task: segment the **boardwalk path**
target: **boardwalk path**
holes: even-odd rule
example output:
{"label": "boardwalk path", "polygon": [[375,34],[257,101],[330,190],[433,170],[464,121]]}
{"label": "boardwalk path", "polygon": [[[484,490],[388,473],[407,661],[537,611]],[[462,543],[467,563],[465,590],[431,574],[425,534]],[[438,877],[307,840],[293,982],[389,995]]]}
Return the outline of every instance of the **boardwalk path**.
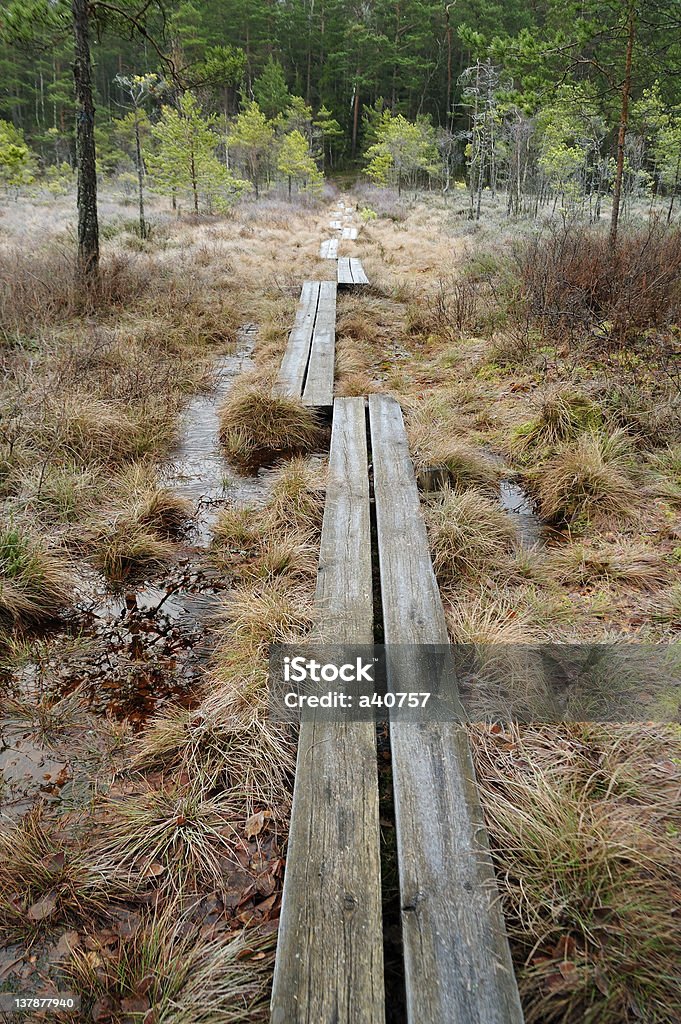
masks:
{"label": "boardwalk path", "polygon": [[[371,644],[378,635],[389,645],[410,645],[407,670],[416,690],[429,690],[428,646],[449,644],[443,609],[431,561],[416,481],[399,403],[385,395],[333,399],[333,332],[329,310],[335,311],[335,282],[306,282],[277,386],[312,405],[333,408],[331,448],[316,597],[321,636],[337,643]],[[272,1024],[383,1024],[392,995],[384,991],[378,780],[375,724],[368,722],[315,720],[301,723],[296,778],[272,998]],[[456,722],[398,721],[389,723],[401,904],[401,929],[408,1024],[521,1024],[523,1019],[466,734]],[[331,221],[342,232],[348,209],[342,200]]]}

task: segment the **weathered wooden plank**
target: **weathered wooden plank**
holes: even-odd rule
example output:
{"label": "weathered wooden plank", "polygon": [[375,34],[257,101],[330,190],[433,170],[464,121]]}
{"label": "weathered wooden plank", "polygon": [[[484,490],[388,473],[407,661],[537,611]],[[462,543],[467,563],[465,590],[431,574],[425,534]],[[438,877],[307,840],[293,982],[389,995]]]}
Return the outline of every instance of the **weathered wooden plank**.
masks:
{"label": "weathered wooden plank", "polygon": [[304,405],[329,408],[333,403],[335,352],[336,295],[337,287],[335,281],[325,281],[320,284],[319,299],[311,346],[306,379],[302,396]]}
{"label": "weathered wooden plank", "polygon": [[[467,738],[456,723],[391,723],[391,739],[408,1020],[412,1024],[521,1024],[523,1017],[496,887]],[[444,613],[433,570],[399,403],[387,396],[371,395],[369,403],[385,644],[440,644],[448,642]],[[425,669],[415,654],[414,689],[427,690],[428,677],[418,676]]]}
{"label": "weathered wooden plank", "polygon": [[320,258],[337,259],[338,253],[338,238],[323,240],[320,247]]}
{"label": "weathered wooden plank", "polygon": [[286,350],[280,368],[275,389],[279,394],[300,396],[304,386],[319,298],[320,288],[320,281],[305,281],[302,288],[294,326],[290,333]]}
{"label": "weathered wooden plank", "polygon": [[337,282],[339,287],[348,286],[364,286],[369,284],[368,278],[359,259],[352,257],[341,257],[338,259],[337,272]]}
{"label": "weathered wooden plank", "polygon": [[353,284],[357,286],[362,286],[369,285],[369,280],[365,272],[361,261],[357,258],[350,258],[350,270],[353,280]]}
{"label": "weathered wooden plank", "polygon": [[347,226],[343,228],[342,235],[342,239],[349,239],[353,240],[357,238],[358,232],[358,228],[351,226]]}
{"label": "weathered wooden plank", "polygon": [[[384,1000],[377,769],[374,726],[365,722],[327,723],[316,721],[301,724],[294,796],[271,1005],[271,1024],[384,1024]],[[364,399],[346,398],[335,402],[328,479],[316,595],[322,636],[336,642],[372,643],[373,615],[367,451]]]}
{"label": "weathered wooden plank", "polygon": [[341,257],[338,259],[337,270],[337,282],[338,286],[348,286],[353,284],[353,280],[350,265],[350,259],[347,257]]}
{"label": "weathered wooden plank", "polygon": [[335,230],[340,230],[342,226],[341,221],[339,220],[331,220],[330,223],[330,227]]}

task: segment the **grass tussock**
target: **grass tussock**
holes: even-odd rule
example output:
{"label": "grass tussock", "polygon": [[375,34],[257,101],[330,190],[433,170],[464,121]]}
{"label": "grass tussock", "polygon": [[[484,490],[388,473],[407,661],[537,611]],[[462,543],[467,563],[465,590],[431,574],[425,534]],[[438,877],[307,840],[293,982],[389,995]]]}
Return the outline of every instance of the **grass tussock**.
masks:
{"label": "grass tussock", "polygon": [[513,523],[504,511],[485,495],[475,490],[457,491],[449,490],[428,507],[427,516],[434,569],[442,586],[458,586],[463,581],[478,584],[487,577],[504,568],[515,552],[516,534]]}
{"label": "grass tussock", "polygon": [[274,941],[271,935],[260,934],[254,929],[247,934],[225,936],[200,926],[179,902],[164,909],[145,912],[131,935],[98,947],[94,953],[85,949],[75,949],[65,971],[74,989],[83,995],[85,1007],[112,1021],[144,1019],[162,1021],[166,1024],[212,1024],[218,1019],[226,1024],[264,1024],[268,1017],[267,1001],[274,956]]}
{"label": "grass tussock", "polygon": [[536,417],[514,430],[511,439],[511,449],[514,454],[534,453],[538,454],[553,449],[562,443],[576,440],[581,433],[597,431],[602,422],[602,417],[597,405],[585,394],[571,386],[563,385],[548,389],[540,401]]}
{"label": "grass tussock", "polygon": [[471,733],[476,770],[509,932],[519,970],[519,980],[527,1024],[571,1024],[576,1020],[599,1024],[624,1024],[640,1020],[670,1022],[675,1018],[677,968],[681,952],[679,933],[675,926],[680,827],[678,801],[680,751],[678,733],[665,727],[571,725],[508,729],[473,727]]}
{"label": "grass tussock", "polygon": [[226,602],[225,609],[226,622],[224,628],[225,635],[248,651],[266,653],[271,644],[298,638],[312,627],[314,619],[309,588],[290,578],[276,577],[271,581],[248,582],[234,588]]}
{"label": "grass tussock", "polygon": [[636,466],[633,450],[634,439],[619,428],[611,434],[593,433],[582,434],[574,443],[563,445],[533,476],[542,516],[545,520],[564,522],[576,528],[597,518],[624,518],[631,515],[639,503],[639,489],[635,478]]}
{"label": "grass tussock", "polygon": [[190,523],[193,510],[191,503],[160,484],[156,472],[147,464],[134,464],[118,476],[105,514],[90,523],[86,536],[86,546],[94,552],[94,558],[109,580],[120,581],[139,571],[166,564],[175,554],[174,542],[185,533]]}
{"label": "grass tussock", "polygon": [[326,480],[326,466],[321,460],[298,457],[286,461],[274,473],[272,478],[266,520],[269,530],[287,530],[293,527],[305,534],[316,534],[320,532],[323,517]]}
{"label": "grass tussock", "polygon": [[74,582],[72,570],[64,555],[48,548],[44,542],[33,533],[18,525],[8,525],[0,530],[0,625],[5,624],[33,625],[54,618],[68,602],[72,593]]}
{"label": "grass tussock", "polygon": [[450,597],[445,604],[445,613],[451,642],[457,644],[469,644],[483,647],[497,645],[520,645],[539,639],[542,634],[529,603],[520,601],[518,594],[499,589],[474,598],[468,594]]}
{"label": "grass tussock", "polygon": [[280,457],[314,451],[322,445],[324,434],[314,412],[303,405],[299,399],[273,394],[271,380],[251,376],[242,380],[233,388],[227,401],[220,411],[220,427],[221,439],[228,456],[236,465],[249,468],[270,463]]}
{"label": "grass tussock", "polygon": [[619,541],[595,543],[572,543],[555,549],[549,553],[549,571],[561,585],[587,587],[610,583],[630,589],[656,591],[668,582],[670,573],[669,566],[658,553],[642,544],[624,539]]}
{"label": "grass tussock", "polygon": [[111,802],[104,810],[105,820],[97,840],[97,861],[100,871],[135,887],[146,887],[149,878],[155,878],[158,884],[177,893],[195,891],[195,885],[206,884],[213,889],[221,887],[226,861],[230,856],[237,833],[240,808],[228,796],[210,797],[195,786],[175,787],[151,788],[138,795]]}
{"label": "grass tussock", "polygon": [[416,424],[410,431],[410,444],[415,468],[417,473],[431,468],[444,469],[451,485],[460,488],[476,487],[490,491],[498,489],[500,470],[485,454],[480,448],[461,440],[447,436],[422,424]]}
{"label": "grass tussock", "polygon": [[59,925],[72,923],[80,917],[103,910],[116,891],[123,892],[122,887],[107,887],[85,850],[66,838],[61,831],[44,823],[38,810],[24,816],[16,827],[4,827],[0,834],[0,931],[15,938],[33,936]]}

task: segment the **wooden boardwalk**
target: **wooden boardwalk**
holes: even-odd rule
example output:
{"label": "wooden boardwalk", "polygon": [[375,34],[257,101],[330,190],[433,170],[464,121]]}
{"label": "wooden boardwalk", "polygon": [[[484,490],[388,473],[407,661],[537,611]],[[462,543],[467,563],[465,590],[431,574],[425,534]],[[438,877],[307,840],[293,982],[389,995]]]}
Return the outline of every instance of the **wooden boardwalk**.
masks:
{"label": "wooden boardwalk", "polygon": [[[272,998],[271,1024],[341,1024],[383,1024],[384,1000],[376,734],[372,722],[327,723],[314,721],[301,724],[294,797]],[[373,613],[369,486],[364,399],[351,398],[335,400],[326,504],[322,533],[316,598],[321,620],[320,631],[335,642],[373,643]]]}
{"label": "wooden boardwalk", "polygon": [[342,238],[344,239],[353,240],[357,239],[358,233],[358,229],[353,226],[347,226],[342,228]]}
{"label": "wooden boardwalk", "polygon": [[[455,722],[390,722],[407,1014],[408,1024],[521,1024],[523,1019],[465,732]],[[376,753],[374,727],[365,723],[314,723],[302,724],[272,1002],[272,1024],[383,1024],[384,1018]],[[448,644],[443,608],[433,570],[400,406],[392,397],[371,395],[366,423],[364,398],[337,399],[334,405],[329,482],[323,525],[317,593],[322,635],[340,642],[369,643],[380,629],[387,645],[414,644],[409,667],[415,690],[429,690],[429,672],[417,645]],[[372,472],[376,526],[372,537],[369,499]],[[380,600],[372,601],[372,571],[380,584]]]}
{"label": "wooden boardwalk", "polygon": [[338,257],[338,245],[339,243],[337,238],[323,240],[320,246],[320,258],[337,259]]}
{"label": "wooden boardwalk", "polygon": [[295,321],[281,365],[275,389],[277,393],[301,398],[305,405],[329,409],[333,403],[336,303],[336,283],[332,281],[306,281],[303,285]]}
{"label": "wooden boardwalk", "polygon": [[337,282],[339,287],[346,286],[366,286],[370,284],[360,260],[353,257],[343,257],[338,259],[337,276]]}
{"label": "wooden boardwalk", "polygon": [[[405,721],[392,723],[390,728],[402,915],[402,930],[408,1018],[410,1024],[473,1024],[519,1024],[523,1019],[481,811],[466,733],[455,723],[419,724]],[[442,604],[432,565],[414,472],[399,403],[387,396],[371,395],[369,405],[383,621],[385,644],[421,645],[449,643]],[[428,670],[415,652],[409,677],[427,684]]]}

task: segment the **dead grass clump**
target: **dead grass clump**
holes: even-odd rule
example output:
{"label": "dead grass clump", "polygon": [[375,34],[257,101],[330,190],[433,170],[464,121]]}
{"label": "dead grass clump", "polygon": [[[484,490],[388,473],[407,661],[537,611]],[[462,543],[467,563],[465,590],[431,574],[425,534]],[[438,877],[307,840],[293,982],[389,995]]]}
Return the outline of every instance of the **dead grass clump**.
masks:
{"label": "dead grass clump", "polygon": [[68,603],[74,584],[72,572],[64,556],[48,548],[43,541],[18,525],[8,525],[0,530],[0,623],[31,625],[51,619]]}
{"label": "dead grass clump", "polygon": [[226,623],[224,629],[228,641],[244,648],[248,651],[266,655],[272,643],[290,641],[294,636],[298,639],[313,626],[314,618],[310,590],[298,582],[281,577],[266,582],[258,581],[237,586],[231,593],[225,604]]}
{"label": "dead grass clump", "polygon": [[270,498],[266,510],[266,522],[269,529],[276,530],[287,530],[293,527],[305,534],[317,534],[321,529],[324,510],[326,479],[326,465],[321,459],[297,457],[287,461],[274,471],[270,492]]}
{"label": "dead grass clump", "polygon": [[176,538],[185,532],[192,517],[193,511],[192,503],[187,499],[181,497],[160,484],[156,471],[150,466],[144,463],[134,463],[120,474],[116,480],[112,504],[115,509],[118,504],[120,511],[137,524],[164,538]]}
{"label": "dead grass clump", "polygon": [[582,434],[575,443],[563,445],[553,457],[533,474],[542,517],[547,520],[565,522],[578,529],[596,518],[622,518],[628,516],[638,506],[639,495],[635,477],[635,462],[633,454],[633,438],[624,431],[619,429],[609,435],[598,433]]}
{"label": "dead grass clump", "polygon": [[476,727],[471,730],[475,767],[528,1023],[586,1021],[601,1024],[622,1024],[643,1019],[672,1022],[677,1001],[676,969],[681,955],[679,932],[675,926],[680,825],[677,801],[681,761],[678,734],[662,727],[570,725],[507,729]]}
{"label": "dead grass clump", "polygon": [[440,582],[445,586],[455,586],[463,580],[480,585],[487,577],[504,567],[514,552],[516,537],[514,525],[504,511],[486,496],[475,490],[447,491],[427,509],[427,516],[434,568]]}
{"label": "dead grass clump", "polygon": [[317,571],[317,550],[306,535],[298,532],[290,532],[280,535],[266,537],[254,559],[246,563],[241,569],[241,575],[246,579],[266,581],[282,577],[303,582],[314,583]]}
{"label": "dead grass clump", "polygon": [[228,549],[231,553],[244,554],[256,551],[262,542],[264,533],[263,510],[250,506],[243,507],[233,506],[222,510],[213,529],[213,543],[216,548]]}
{"label": "dead grass clump", "polygon": [[95,560],[105,574],[111,581],[120,582],[134,574],[149,568],[161,567],[171,561],[175,551],[173,544],[162,539],[153,532],[139,524],[119,520],[114,522],[109,526],[103,526],[101,532],[93,531],[90,536],[91,543],[95,550]]}
{"label": "dead grass clump", "polygon": [[481,646],[504,645],[521,645],[538,639],[541,634],[530,609],[519,602],[518,595],[497,589],[477,598],[466,595],[449,599],[444,606],[451,643]]}
{"label": "dead grass clump", "polygon": [[249,468],[270,463],[278,457],[313,451],[322,445],[324,434],[314,412],[297,399],[287,396],[272,394],[272,380],[255,377],[251,375],[236,384],[220,413],[220,427],[221,439],[229,458],[238,465]]}
{"label": "dead grass clump", "polygon": [[606,582],[641,590],[655,590],[663,586],[669,580],[669,568],[660,555],[641,544],[622,539],[618,542],[607,542],[587,544],[574,543],[554,549],[548,556],[548,569],[559,583],[569,586],[592,586]]}
{"label": "dead grass clump", "polygon": [[295,761],[295,750],[285,729],[265,720],[268,696],[266,661],[254,672],[252,666],[240,675],[233,659],[228,670],[218,663],[212,690],[196,709],[168,708],[152,719],[147,729],[141,734],[133,761],[135,767],[161,766],[165,769],[187,774],[197,789],[209,794],[218,786],[233,792],[247,815],[257,806],[273,807],[285,801],[289,792]]}
{"label": "dead grass clump", "polygon": [[233,798],[208,796],[196,785],[186,787],[150,788],[146,792],[120,800],[111,800],[105,809],[106,817],[98,834],[96,848],[96,861],[101,872],[135,887],[146,887],[149,878],[154,878],[157,885],[177,892],[195,891],[194,886],[202,882],[214,888],[220,888],[226,866],[225,861],[232,853],[240,812]]}
{"label": "dead grass clump", "polygon": [[92,867],[85,853],[72,843],[57,828],[50,828],[42,821],[38,811],[33,811],[23,817],[19,825],[0,831],[0,927],[5,935],[17,938],[38,933],[59,924],[71,923],[78,918],[104,909],[114,890],[104,888],[102,876]]}
{"label": "dead grass clump", "polygon": [[561,443],[574,440],[582,433],[598,430],[602,423],[602,416],[599,409],[588,396],[572,387],[563,385],[547,389],[540,402],[537,416],[533,419],[514,430],[511,441],[511,449],[516,453],[521,454],[529,450],[550,449]]}
{"label": "dead grass clump", "polygon": [[265,1021],[274,953],[274,939],[252,929],[236,936],[216,934],[202,926],[178,899],[163,909],[145,912],[130,934],[106,944],[96,945],[96,951],[77,948],[64,968],[72,989],[82,996],[85,1011],[90,1017],[94,1008],[103,1019],[118,1021],[144,1017],[170,1024],[211,1024],[217,1019],[227,1024],[241,1024],[245,1021]]}
{"label": "dead grass clump", "polygon": [[409,431],[411,448],[416,472],[432,468],[440,468],[445,469],[452,486],[461,488],[476,487],[490,491],[497,490],[500,476],[498,467],[478,448],[465,442],[449,437],[437,430],[431,429],[420,423],[415,423]]}
{"label": "dead grass clump", "polygon": [[94,551],[96,560],[109,579],[119,581],[142,569],[163,565],[173,558],[175,550],[172,541],[183,535],[189,525],[193,512],[192,504],[161,485],[153,468],[144,464],[137,463],[126,469],[115,481],[112,496],[105,515],[89,523],[85,532],[86,547]]}

